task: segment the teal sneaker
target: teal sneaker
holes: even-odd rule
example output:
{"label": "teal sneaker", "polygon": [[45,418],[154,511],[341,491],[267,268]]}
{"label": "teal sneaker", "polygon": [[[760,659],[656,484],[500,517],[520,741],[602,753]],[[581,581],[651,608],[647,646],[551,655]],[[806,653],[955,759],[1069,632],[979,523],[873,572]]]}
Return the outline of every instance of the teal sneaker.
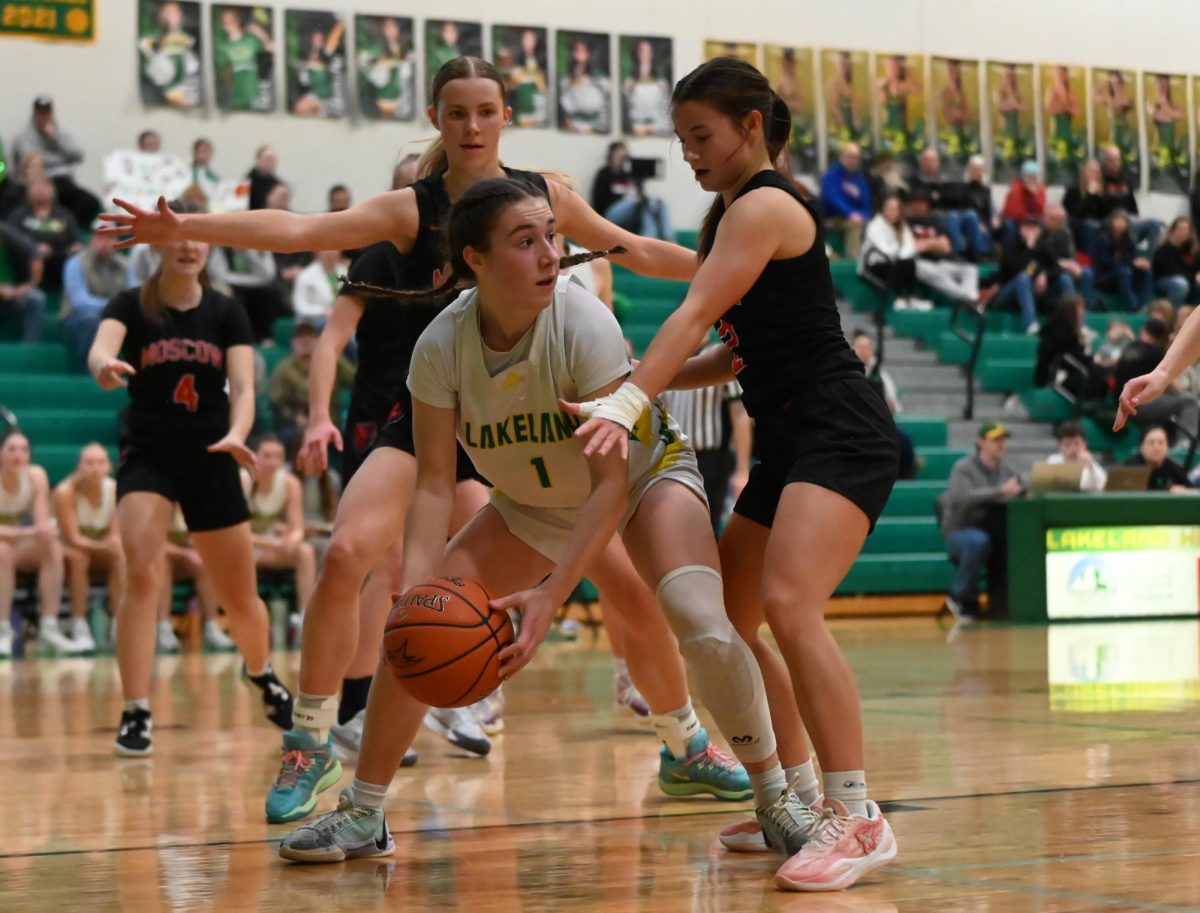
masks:
{"label": "teal sneaker", "polygon": [[382,810],[356,806],[353,801],[351,788],[340,792],[338,808],[302,826],[282,840],[279,850],[280,858],[305,863],[322,863],[339,862],[351,859],[386,856],[394,853],[395,845],[387,826],[385,814]]}
{"label": "teal sneaker", "polygon": [[740,763],[710,742],[706,731],[702,727],[687,743],[687,757],[677,760],[664,744],[660,751],[659,785],[664,793],[674,796],[708,794],[724,800],[737,801],[751,798],[753,794],[749,776]]}
{"label": "teal sneaker", "polygon": [[342,775],[342,767],[333,749],[331,738],[322,746],[307,732],[284,732],[282,765],[277,779],[269,791],[265,805],[266,816],[269,823],[282,823],[297,820],[310,814],[315,807],[317,795],[335,784]]}

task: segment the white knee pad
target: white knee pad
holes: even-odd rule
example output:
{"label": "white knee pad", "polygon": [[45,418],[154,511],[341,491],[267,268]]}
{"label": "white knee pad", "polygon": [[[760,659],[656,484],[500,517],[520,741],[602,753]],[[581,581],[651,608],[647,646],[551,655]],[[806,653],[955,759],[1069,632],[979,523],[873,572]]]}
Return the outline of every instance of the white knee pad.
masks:
{"label": "white knee pad", "polygon": [[657,586],[656,594],[668,621],[680,644],[680,651],[688,665],[698,693],[740,761],[750,763],[766,760],[775,750],[775,741],[762,678],[753,653],[736,632],[724,609],[721,577],[714,569],[701,565],[689,565],[678,568],[665,575]]}

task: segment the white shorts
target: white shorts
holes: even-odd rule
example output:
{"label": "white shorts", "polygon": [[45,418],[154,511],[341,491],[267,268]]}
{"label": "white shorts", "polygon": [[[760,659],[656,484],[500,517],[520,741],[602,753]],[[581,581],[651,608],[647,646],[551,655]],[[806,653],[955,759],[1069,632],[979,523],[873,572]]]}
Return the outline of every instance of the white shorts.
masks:
{"label": "white shorts", "polygon": [[[489,503],[500,515],[510,532],[524,543],[553,562],[560,561],[576,524],[579,507],[559,508],[535,507],[517,503],[498,490],[493,490]],[[618,532],[622,532],[631,520],[649,489],[660,481],[673,480],[687,487],[708,507],[703,480],[698,468],[695,452],[687,443],[676,443],[670,447],[653,470],[645,474],[631,486],[627,509],[618,526]]]}

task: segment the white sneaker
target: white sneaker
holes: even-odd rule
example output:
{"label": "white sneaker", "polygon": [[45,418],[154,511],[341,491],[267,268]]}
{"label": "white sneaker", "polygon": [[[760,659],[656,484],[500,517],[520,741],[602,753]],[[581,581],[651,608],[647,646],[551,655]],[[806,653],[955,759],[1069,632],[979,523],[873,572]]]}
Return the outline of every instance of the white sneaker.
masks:
{"label": "white sneaker", "polygon": [[430,708],[423,720],[425,726],[454,745],[476,755],[485,756],[490,752],[491,746],[490,740],[469,708]]}
{"label": "white sneaker", "polygon": [[1026,334],[1032,336],[1037,336],[1040,332],[1040,325],[1036,322],[1031,322],[1026,328]]}
{"label": "white sneaker", "polygon": [[934,306],[933,302],[925,299],[915,298],[916,297],[910,299],[911,310],[926,312],[934,310]]}
{"label": "white sneaker", "polygon": [[[334,724],[330,729],[334,751],[342,763],[356,767],[359,756],[365,719],[365,710],[361,710],[344,724]],[[401,768],[414,766],[419,759],[415,748],[409,747],[399,765]]]}
{"label": "white sneaker", "polygon": [[73,618],[69,624],[69,636],[80,648],[80,652],[94,653],[97,648],[87,618]]}
{"label": "white sneaker", "polygon": [[909,311],[914,309],[911,300],[906,297],[897,297],[893,303],[893,311]]}
{"label": "white sneaker", "polygon": [[614,698],[617,706],[628,710],[638,717],[644,719],[648,718],[651,714],[651,709],[627,673],[615,672],[614,677]]}
{"label": "white sneaker", "polygon": [[228,652],[237,650],[236,644],[233,640],[222,628],[216,619],[210,619],[204,623],[203,634],[204,646],[208,649],[216,651]]}
{"label": "white sneaker", "polygon": [[178,653],[182,651],[182,646],[175,633],[172,625],[169,620],[164,620],[157,623],[157,629],[156,642],[158,651],[162,653]]}
{"label": "white sneaker", "polygon": [[0,658],[11,658],[13,651],[13,632],[10,619],[0,620]]}
{"label": "white sneaker", "polygon": [[39,647],[64,655],[78,655],[85,650],[74,641],[65,636],[58,627],[57,620],[43,619],[40,626],[37,639]]}
{"label": "white sneaker", "polygon": [[502,687],[470,707],[474,713],[484,733],[490,736],[501,733],[504,729],[503,711],[505,703]]}

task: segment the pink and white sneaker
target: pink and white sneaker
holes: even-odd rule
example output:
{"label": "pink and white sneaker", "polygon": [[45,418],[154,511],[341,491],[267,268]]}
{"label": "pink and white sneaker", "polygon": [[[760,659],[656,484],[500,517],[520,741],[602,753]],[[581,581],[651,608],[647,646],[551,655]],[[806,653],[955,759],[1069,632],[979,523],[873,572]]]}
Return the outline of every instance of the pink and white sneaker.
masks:
{"label": "pink and white sneaker", "polygon": [[840,801],[826,797],[821,821],[812,830],[802,849],[786,861],[776,873],[775,882],[781,889],[797,891],[834,891],[848,888],[866,874],[891,862],[897,854],[897,845],[891,829],[875,802],[867,801],[868,816],[851,815]]}

